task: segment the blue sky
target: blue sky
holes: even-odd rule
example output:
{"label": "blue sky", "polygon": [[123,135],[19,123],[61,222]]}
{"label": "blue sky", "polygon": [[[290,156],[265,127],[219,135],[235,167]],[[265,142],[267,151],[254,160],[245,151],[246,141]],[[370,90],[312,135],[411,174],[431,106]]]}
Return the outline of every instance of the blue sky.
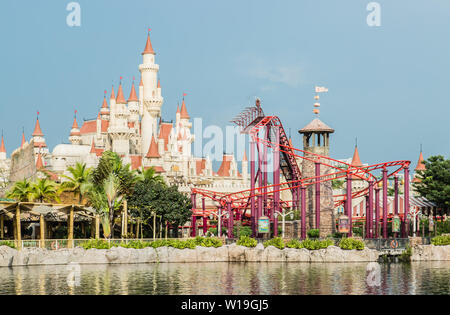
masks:
{"label": "blue sky", "polygon": [[74,109],[78,110],[79,124],[85,118],[95,118],[102,101],[103,91],[118,85],[119,77],[123,75],[125,94],[129,93],[132,76],[139,80],[138,67],[145,44],[147,27],[151,28],[152,43],[157,55],[164,98],[163,119],[174,119],[177,104],[184,92],[188,94],[186,101],[190,117],[202,117],[204,125],[213,124],[225,127],[229,120],[243,108],[254,103],[255,96],[261,97],[265,113],[280,116],[286,129],[290,130],[296,147],[301,148],[301,140],[297,131],[313,119],[314,85],[327,86],[330,92],[322,96],[320,119],[336,130],[331,139],[331,155],[336,158],[346,158],[352,155],[356,136],[362,163],[410,159],[415,167],[422,142],[425,157],[438,154],[448,157],[450,152],[448,90],[450,67],[450,43],[447,38],[450,27],[450,2],[441,0],[415,1],[381,1],[381,27],[369,27],[366,22],[368,1],[300,0],[265,1],[238,0],[143,1],[81,0],[81,26],[72,28],[66,25],[66,5],[71,1],[59,0],[37,1],[3,0],[0,12],[0,29],[3,47],[0,51],[1,71],[0,127],[4,132],[8,154],[20,144],[21,130],[24,125],[27,138],[31,135],[38,109],[43,132],[51,149],[60,142],[68,140]]}

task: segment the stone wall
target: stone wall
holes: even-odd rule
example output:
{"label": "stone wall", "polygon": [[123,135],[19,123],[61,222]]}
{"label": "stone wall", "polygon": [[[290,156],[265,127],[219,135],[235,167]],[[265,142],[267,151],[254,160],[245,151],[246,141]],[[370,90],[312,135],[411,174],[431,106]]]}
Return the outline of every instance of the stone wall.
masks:
{"label": "stone wall", "polygon": [[221,246],[217,248],[199,247],[195,249],[178,249],[170,247],[135,249],[116,247],[106,250],[91,249],[85,250],[81,248],[54,250],[55,251],[37,248],[26,248],[20,251],[4,246],[0,246],[0,267],[15,266],[48,265],[56,265],[72,263],[87,264],[119,264],[164,262],[177,263],[184,262],[188,263],[207,262],[331,262],[366,262],[377,261],[379,255],[377,251],[369,249],[359,250],[342,250],[334,245],[324,249],[312,251],[305,249],[294,249],[286,248],[281,250],[272,246],[265,247],[260,243],[254,248],[249,248],[233,244]]}
{"label": "stone wall", "polygon": [[412,247],[412,252],[411,261],[450,261],[450,245],[443,246],[427,245],[416,245]]}

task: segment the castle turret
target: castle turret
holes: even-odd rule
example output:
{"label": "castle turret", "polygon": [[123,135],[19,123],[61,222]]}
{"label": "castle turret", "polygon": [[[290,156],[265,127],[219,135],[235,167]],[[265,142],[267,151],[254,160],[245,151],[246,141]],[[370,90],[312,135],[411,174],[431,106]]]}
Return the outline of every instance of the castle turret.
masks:
{"label": "castle turret", "polygon": [[80,130],[77,123],[76,117],[75,115],[74,119],[70,134],[69,139],[69,140],[72,144],[77,145],[81,144],[81,135]]}
{"label": "castle turret", "polygon": [[110,122],[108,130],[108,133],[112,139],[112,150],[120,155],[128,155],[130,152],[130,140],[132,133],[128,126],[128,120],[130,115],[128,109],[126,105],[127,103],[124,97],[123,92],[122,83],[120,83],[117,95],[116,102],[113,113],[110,118]]}
{"label": "castle turret", "polygon": [[39,121],[39,111],[37,117],[34,131],[32,135],[32,139],[34,144],[34,152],[37,157],[38,152],[45,156],[49,153],[49,151],[45,141],[44,135],[42,132]]}
{"label": "castle turret", "polygon": [[143,62],[139,67],[141,74],[143,85],[143,116],[141,121],[142,151],[144,155],[148,151],[152,137],[157,137],[157,118],[159,118],[161,113],[161,107],[163,103],[163,99],[161,95],[161,88],[158,89],[158,82],[157,75],[160,67],[155,62],[155,53],[152,46],[149,32],[146,44],[143,54]]}
{"label": "castle turret", "polygon": [[[303,161],[298,161],[299,165],[302,165],[302,178],[315,177],[316,166],[315,162],[321,162],[316,156],[309,153],[313,153],[325,156],[329,156],[329,135],[335,131],[317,118],[316,118],[298,132],[303,135],[303,144],[304,156],[308,159],[303,159]],[[331,181],[327,181],[320,184],[320,236],[324,237],[335,232],[334,209]],[[316,228],[315,211],[315,185],[308,185],[306,192],[307,215],[306,222],[309,229]],[[330,168],[320,164],[320,174],[322,175],[330,173]]]}
{"label": "castle turret", "polygon": [[106,92],[105,90],[105,94],[101,108],[100,115],[101,113],[101,119],[104,120],[109,120],[110,118],[110,110],[109,110],[106,98]]}
{"label": "castle turret", "polygon": [[1,137],[0,152],[0,160],[6,160],[7,157],[6,150],[4,141],[3,132]]}

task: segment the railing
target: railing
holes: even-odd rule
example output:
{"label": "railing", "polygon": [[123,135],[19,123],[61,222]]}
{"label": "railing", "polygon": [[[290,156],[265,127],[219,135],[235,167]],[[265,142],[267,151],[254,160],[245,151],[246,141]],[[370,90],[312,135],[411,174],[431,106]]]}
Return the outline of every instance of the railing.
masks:
{"label": "railing", "polygon": [[368,248],[375,249],[379,251],[405,250],[406,248],[409,244],[410,243],[409,238],[393,238],[383,239],[379,238],[381,239],[366,239],[364,240],[365,244]]}

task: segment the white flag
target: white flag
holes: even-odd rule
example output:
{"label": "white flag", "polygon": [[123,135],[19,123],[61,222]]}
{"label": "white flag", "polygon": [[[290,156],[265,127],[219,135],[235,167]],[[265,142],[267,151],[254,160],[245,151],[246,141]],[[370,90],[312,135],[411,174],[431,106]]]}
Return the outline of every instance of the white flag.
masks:
{"label": "white flag", "polygon": [[316,86],[315,88],[315,92],[318,93],[324,92],[328,92],[328,88],[322,87],[320,87]]}

